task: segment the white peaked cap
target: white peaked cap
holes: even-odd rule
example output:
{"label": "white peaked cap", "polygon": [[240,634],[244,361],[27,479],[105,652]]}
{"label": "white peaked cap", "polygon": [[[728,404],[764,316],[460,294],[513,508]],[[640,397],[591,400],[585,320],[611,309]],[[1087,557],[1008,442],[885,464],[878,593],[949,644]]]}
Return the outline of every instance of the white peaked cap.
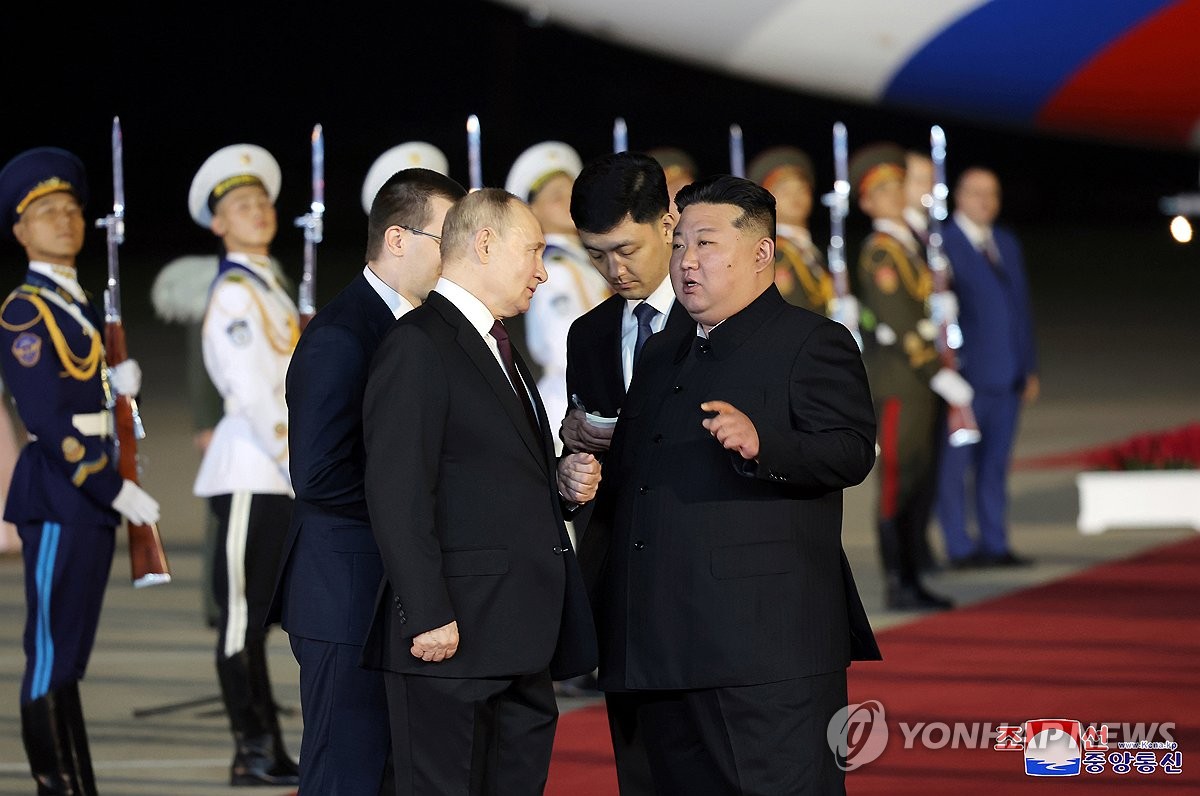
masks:
{"label": "white peaked cap", "polygon": [[573,179],[578,176],[583,166],[580,156],[570,145],[557,141],[548,141],[534,145],[527,149],[516,159],[506,179],[506,190],[524,201],[528,201],[530,192],[548,175],[558,172],[564,172]]}
{"label": "white peaked cap", "polygon": [[365,213],[369,214],[376,195],[385,182],[399,171],[411,168],[423,168],[448,176],[449,166],[446,155],[439,149],[431,144],[421,141],[411,141],[392,147],[377,158],[368,171],[362,187],[362,205]]}
{"label": "white peaked cap", "polygon": [[[209,205],[209,199],[213,192],[234,178],[245,176],[257,178],[264,186],[273,204],[277,199],[281,184],[281,172],[277,161],[268,151],[257,145],[243,143],[227,146],[214,153],[205,161],[196,174],[190,187],[188,205],[191,216],[200,226],[209,227],[213,218]],[[236,184],[223,189],[230,190]]]}

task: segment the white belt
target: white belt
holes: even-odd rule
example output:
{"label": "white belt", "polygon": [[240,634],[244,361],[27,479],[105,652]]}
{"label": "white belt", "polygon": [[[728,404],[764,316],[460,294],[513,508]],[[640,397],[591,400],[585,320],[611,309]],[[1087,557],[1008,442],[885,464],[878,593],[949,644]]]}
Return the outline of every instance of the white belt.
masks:
{"label": "white belt", "polygon": [[113,436],[113,415],[108,409],[99,412],[73,415],[72,424],[79,432],[85,436],[108,438]]}

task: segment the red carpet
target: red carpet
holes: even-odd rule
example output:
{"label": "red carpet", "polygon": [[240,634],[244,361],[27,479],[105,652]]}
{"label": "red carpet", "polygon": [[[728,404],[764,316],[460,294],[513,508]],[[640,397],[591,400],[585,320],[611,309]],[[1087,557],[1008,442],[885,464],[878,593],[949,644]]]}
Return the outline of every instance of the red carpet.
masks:
{"label": "red carpet", "polygon": [[[852,665],[849,678],[851,702],[879,701],[886,711],[887,744],[881,756],[847,775],[849,794],[894,794],[1055,793],[1064,792],[1143,794],[1200,792],[1200,569],[1200,537],[1158,548],[1126,560],[1105,564],[1065,579],[891,629],[878,634],[885,661]],[[925,748],[919,731],[912,748],[905,748],[905,734],[922,722],[935,742],[944,738],[936,723],[983,723],[995,726],[1049,718],[1110,725],[1110,754],[1115,753],[1119,724],[1174,722],[1170,733],[1182,754],[1182,774],[1171,775],[1156,767],[1151,773],[1115,773],[1107,763],[1102,773],[1050,778],[1025,776],[1023,753],[982,748]],[[615,796],[617,791],[602,705],[567,714],[560,721],[547,793],[553,796]]]}

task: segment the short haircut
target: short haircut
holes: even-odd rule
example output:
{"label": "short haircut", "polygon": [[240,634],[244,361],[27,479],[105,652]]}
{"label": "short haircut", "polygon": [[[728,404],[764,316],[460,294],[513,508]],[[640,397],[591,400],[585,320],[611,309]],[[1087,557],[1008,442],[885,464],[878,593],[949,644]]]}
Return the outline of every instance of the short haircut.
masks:
{"label": "short haircut", "polygon": [[620,152],[606,155],[587,164],[576,178],[573,186],[570,210],[576,229],[597,234],[604,233],[614,228],[628,215],[638,224],[655,222],[668,211],[670,200],[663,168],[657,160],[646,154],[635,152]]}
{"label": "short haircut", "polygon": [[443,262],[466,252],[476,232],[487,227],[495,228],[502,236],[510,218],[514,203],[521,203],[520,199],[507,191],[497,188],[484,188],[472,192],[456,202],[447,213],[443,225],[441,252]]}
{"label": "short haircut", "polygon": [[772,194],[764,188],[749,180],[728,175],[716,175],[691,184],[680,189],[675,200],[681,216],[687,206],[694,204],[723,204],[738,207],[743,213],[733,222],[736,229],[749,230],[762,237],[776,237],[776,202]]}
{"label": "short haircut", "polygon": [[372,261],[381,255],[384,244],[384,235],[387,229],[393,226],[405,226],[423,230],[432,218],[431,199],[441,197],[453,203],[466,195],[465,189],[456,181],[438,172],[423,168],[410,168],[396,172],[382,185],[372,203],[368,220],[368,237],[365,260]]}

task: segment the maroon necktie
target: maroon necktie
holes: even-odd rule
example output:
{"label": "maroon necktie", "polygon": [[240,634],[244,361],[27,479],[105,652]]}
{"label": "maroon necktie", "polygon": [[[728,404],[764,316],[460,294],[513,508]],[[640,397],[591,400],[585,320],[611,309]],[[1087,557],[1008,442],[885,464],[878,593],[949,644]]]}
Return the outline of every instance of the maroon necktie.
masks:
{"label": "maroon necktie", "polygon": [[501,358],[513,388],[525,411],[526,416],[536,434],[540,429],[533,407],[532,402],[519,373],[515,365],[509,336],[501,321],[497,319],[494,323],[490,333],[496,341]]}

